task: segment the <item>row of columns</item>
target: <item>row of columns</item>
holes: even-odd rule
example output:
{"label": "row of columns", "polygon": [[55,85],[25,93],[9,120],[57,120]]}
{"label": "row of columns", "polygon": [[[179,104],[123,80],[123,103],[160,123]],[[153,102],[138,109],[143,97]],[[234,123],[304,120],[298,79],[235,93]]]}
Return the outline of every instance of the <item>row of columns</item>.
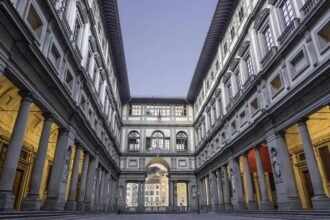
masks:
{"label": "row of columns", "polygon": [[[50,179],[47,191],[47,198],[42,209],[49,210],[63,210],[64,208],[68,210],[95,210],[95,207],[91,207],[94,184],[94,177],[99,166],[99,172],[95,195],[95,205],[97,205],[97,210],[105,210],[106,199],[109,195],[110,173],[101,167],[96,157],[92,158],[88,152],[84,151],[83,167],[81,177],[78,200],[76,200],[76,195],[78,180],[80,158],[82,154],[82,148],[78,143],[76,148],[75,153],[69,189],[69,194],[67,202],[65,202],[65,194],[70,166],[71,154],[75,140],[75,131],[71,128],[60,128],[56,145],[52,169],[50,175]],[[12,192],[13,185],[17,167],[22,147],[29,114],[33,99],[31,93],[20,92],[22,98],[5,159],[0,179],[0,211],[12,211],[15,199],[15,197]],[[53,120],[51,114],[44,114],[45,117],[40,139],[36,157],[32,170],[28,194],[22,204],[22,210],[40,210],[42,203],[39,192],[40,192],[42,177],[46,159]]]}
{"label": "row of columns", "polygon": [[[268,195],[264,169],[259,146],[254,148],[255,153],[260,199],[259,205],[255,201],[251,176],[248,158],[248,152],[241,154],[244,165],[245,181],[246,197],[245,199],[239,162],[239,158],[230,158],[227,164],[209,173],[209,175],[199,181],[201,192],[201,196],[200,200],[202,205],[208,205],[207,199],[211,198],[212,210],[216,211],[220,209],[232,209],[236,210],[247,209],[273,209],[274,207]],[[283,132],[270,131],[266,136],[269,154],[270,154],[277,196],[277,204],[279,209],[285,209],[296,210],[302,208],[296,187],[295,180],[289,155],[288,149]],[[306,122],[306,118],[298,122],[299,130],[301,137],[306,158],[307,165],[311,178],[314,194],[312,201],[314,209],[326,209],[330,207],[330,199],[326,196],[316,158]],[[209,179],[212,181],[209,185],[209,189],[205,188]],[[230,169],[230,178],[228,175],[228,165]],[[212,195],[207,193],[212,189]],[[232,192],[232,198],[229,197]]]}

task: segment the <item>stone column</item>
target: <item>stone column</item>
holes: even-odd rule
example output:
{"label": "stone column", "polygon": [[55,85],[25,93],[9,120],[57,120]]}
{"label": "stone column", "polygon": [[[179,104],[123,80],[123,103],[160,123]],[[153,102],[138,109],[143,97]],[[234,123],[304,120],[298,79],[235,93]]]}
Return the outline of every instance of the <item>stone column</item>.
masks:
{"label": "stone column", "polygon": [[199,182],[198,186],[199,190],[198,188],[200,194],[199,197],[199,204],[196,204],[201,208],[203,208],[204,202],[204,190],[203,192],[204,188],[203,183],[203,179],[200,179]]}
{"label": "stone column", "polygon": [[103,210],[103,206],[104,202],[103,203],[104,193],[105,177],[106,177],[105,170],[104,171],[103,169],[102,174],[100,185],[99,199],[98,204],[98,210],[101,211]]}
{"label": "stone column", "polygon": [[215,103],[216,109],[216,118],[218,119],[220,117],[221,113],[221,108],[220,104],[219,99],[218,97],[214,98],[216,99],[216,105]]}
{"label": "stone column", "polygon": [[89,162],[89,155],[85,150],[84,155],[83,166],[82,171],[80,183],[79,193],[78,197],[77,210],[80,211],[84,211],[85,207],[84,203],[85,195],[86,185],[87,181],[87,177]]}
{"label": "stone column", "polygon": [[241,174],[240,170],[239,159],[237,158],[232,158],[230,162],[231,163],[232,173],[231,172],[232,182],[233,200],[233,205],[235,210],[242,210],[246,209],[244,199],[243,189],[242,185]]}
{"label": "stone column", "polygon": [[244,153],[242,157],[243,157],[244,165],[245,180],[247,192],[247,208],[250,210],[255,210],[257,209],[257,205],[255,201],[254,196],[253,188],[250,169],[248,159],[248,152]]}
{"label": "stone column", "polygon": [[145,182],[142,182],[141,185],[142,189],[141,192],[142,190],[142,195],[141,200],[142,198],[141,202],[142,202],[141,206],[144,207],[145,205]]}
{"label": "stone column", "polygon": [[98,210],[100,190],[101,180],[102,182],[102,168],[103,167],[99,166],[97,174],[96,184],[95,188],[94,201],[94,210],[96,211]]}
{"label": "stone column", "polygon": [[268,209],[273,209],[273,207],[270,201],[269,201],[266,184],[264,174],[264,170],[260,153],[260,151],[259,147],[257,147],[255,148],[256,162],[258,178],[259,185],[260,195],[261,200],[259,205],[259,209],[265,210]]}
{"label": "stone column", "polygon": [[210,181],[209,181],[210,179],[208,175],[205,179],[205,183],[207,198],[208,208],[212,207],[211,206],[211,198],[210,185]]}
{"label": "stone column", "polygon": [[224,166],[222,167],[221,168],[223,175],[223,184],[224,182],[223,186],[224,196],[225,209],[227,210],[231,210],[233,208],[232,205],[232,204],[230,200],[230,192],[228,176],[227,168]]}
{"label": "stone column", "polygon": [[219,206],[219,210],[223,210],[225,209],[224,202],[224,197],[222,183],[221,171],[218,169],[216,172],[216,181],[218,196]]}
{"label": "stone column", "polygon": [[0,211],[8,211],[13,210],[14,203],[15,197],[12,192],[12,188],[14,181],[17,166],[22,147],[25,131],[30,110],[32,102],[32,98],[31,94],[27,93],[19,93],[22,97],[15,124],[13,129],[11,138],[9,144],[4,162],[0,180]]}
{"label": "stone column", "polygon": [[173,193],[173,181],[171,180],[169,180],[169,184],[170,182],[169,187],[169,206],[172,207],[174,206],[173,201],[173,196],[174,198]]}
{"label": "stone column", "polygon": [[87,182],[85,192],[85,211],[91,211],[93,210],[92,203],[92,197],[94,185],[94,180],[96,173],[98,165],[98,160],[97,158],[93,158],[90,162],[87,177]]}
{"label": "stone column", "polygon": [[40,210],[41,206],[41,201],[39,192],[40,190],[41,183],[46,157],[47,157],[48,145],[51,132],[51,128],[53,121],[52,117],[48,114],[44,114],[45,119],[44,122],[39,142],[39,144],[35,161],[33,166],[31,178],[30,187],[28,195],[23,201],[21,209],[24,210],[29,211],[33,211]]}
{"label": "stone column", "polygon": [[43,207],[44,210],[57,210],[61,211],[64,210],[64,198],[66,187],[67,177],[69,170],[71,155],[71,151],[70,147],[72,147],[74,140],[74,136],[73,131],[66,129],[60,128],[59,131],[56,147],[54,157],[52,170],[50,176],[50,181],[48,187],[48,194],[47,198]]}
{"label": "stone column", "polygon": [[108,209],[109,201],[108,197],[109,199],[109,186],[110,176],[110,172],[107,172],[105,176],[104,187],[104,194],[101,196],[103,197],[102,201],[103,207],[103,211],[105,211],[105,213]]}
{"label": "stone column", "polygon": [[175,181],[173,181],[173,205],[176,209],[178,205],[177,202],[177,182]]}
{"label": "stone column", "polygon": [[306,122],[305,118],[298,123],[300,135],[302,140],[305,155],[306,159],[307,165],[311,179],[314,193],[314,197],[312,198],[313,208],[316,209],[329,209],[330,205],[330,200],[326,195],[322,184],[322,180],[315,156],[313,147]]}
{"label": "stone column", "polygon": [[78,180],[79,165],[80,161],[81,149],[78,145],[76,148],[74,161],[72,170],[70,186],[69,191],[69,195],[68,200],[66,203],[66,210],[76,210],[76,192]]}
{"label": "stone column", "polygon": [[301,202],[298,195],[296,187],[294,175],[288,149],[283,132],[278,132],[271,130],[266,136],[268,148],[269,153],[271,157],[274,180],[276,189],[278,209],[283,210],[295,210],[302,209]]}
{"label": "stone column", "polygon": [[217,179],[215,173],[216,172],[210,172],[209,177],[210,175],[210,191],[211,201],[212,211],[215,212],[219,210],[219,206],[218,189]]}

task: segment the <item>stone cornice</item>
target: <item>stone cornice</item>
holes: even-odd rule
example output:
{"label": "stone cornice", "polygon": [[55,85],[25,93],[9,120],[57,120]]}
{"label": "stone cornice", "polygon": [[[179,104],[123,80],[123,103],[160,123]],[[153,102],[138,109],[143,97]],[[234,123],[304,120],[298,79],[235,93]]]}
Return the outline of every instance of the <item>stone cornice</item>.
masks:
{"label": "stone cornice", "polygon": [[190,102],[194,102],[198,94],[203,82],[204,77],[205,78],[209,68],[213,61],[213,59],[217,52],[219,44],[222,39],[227,27],[228,23],[229,23],[233,12],[237,4],[237,0],[219,0],[218,4],[211,23],[201,54],[191,82],[187,96],[187,100]]}
{"label": "stone cornice", "polygon": [[105,24],[106,30],[109,40],[111,47],[112,56],[114,63],[115,72],[118,82],[119,92],[122,102],[126,102],[129,99],[130,95],[129,85],[127,72],[126,65],[123,43],[121,31],[120,22],[118,11],[117,0],[100,0],[101,5],[101,9]]}

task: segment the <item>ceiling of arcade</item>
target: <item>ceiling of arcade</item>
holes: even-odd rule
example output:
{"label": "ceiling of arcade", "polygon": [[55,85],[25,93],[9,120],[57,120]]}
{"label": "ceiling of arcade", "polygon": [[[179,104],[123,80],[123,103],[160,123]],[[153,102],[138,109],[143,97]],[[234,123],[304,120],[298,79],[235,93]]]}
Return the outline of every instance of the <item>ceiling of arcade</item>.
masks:
{"label": "ceiling of arcade", "polygon": [[[11,135],[17,115],[21,99],[20,95],[18,93],[19,90],[5,77],[0,78],[0,132],[1,138],[8,141]],[[25,148],[31,149],[36,153],[38,146],[43,124],[44,118],[40,109],[34,104],[32,104],[28,119],[28,121],[23,144]],[[53,122],[49,144],[48,156],[52,158],[53,157],[58,134],[58,126]]]}

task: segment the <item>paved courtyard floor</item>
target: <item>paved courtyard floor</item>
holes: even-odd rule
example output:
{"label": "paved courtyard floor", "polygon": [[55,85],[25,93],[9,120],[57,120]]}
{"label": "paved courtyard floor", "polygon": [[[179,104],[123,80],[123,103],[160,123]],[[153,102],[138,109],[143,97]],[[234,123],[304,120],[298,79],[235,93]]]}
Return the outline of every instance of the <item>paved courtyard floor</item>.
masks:
{"label": "paved courtyard floor", "polygon": [[81,216],[73,217],[73,216],[65,218],[59,218],[62,219],[97,220],[263,220],[270,219],[285,220],[289,219],[300,220],[305,220],[309,219],[313,220],[330,219],[330,217],[311,216],[293,215],[288,216],[286,215],[266,214],[268,215],[250,213],[248,214],[223,213],[209,213],[207,214],[135,214],[117,215],[111,214],[107,215],[105,214],[98,216],[91,216],[85,217]]}

